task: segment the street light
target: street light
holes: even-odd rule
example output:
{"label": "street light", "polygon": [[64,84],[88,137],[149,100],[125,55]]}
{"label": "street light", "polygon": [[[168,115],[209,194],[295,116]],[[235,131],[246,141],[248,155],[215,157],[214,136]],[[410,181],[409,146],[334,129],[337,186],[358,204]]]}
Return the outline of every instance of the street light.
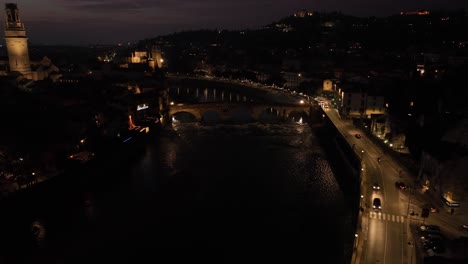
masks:
{"label": "street light", "polygon": [[361,162],[363,160],[364,150],[361,150]]}
{"label": "street light", "polygon": [[361,195],[360,198],[361,198],[360,201],[360,209],[363,210],[362,204],[363,198],[364,200],[364,195]]}
{"label": "street light", "polygon": [[357,248],[358,244],[358,235],[359,234],[355,233],[354,246],[354,248]]}

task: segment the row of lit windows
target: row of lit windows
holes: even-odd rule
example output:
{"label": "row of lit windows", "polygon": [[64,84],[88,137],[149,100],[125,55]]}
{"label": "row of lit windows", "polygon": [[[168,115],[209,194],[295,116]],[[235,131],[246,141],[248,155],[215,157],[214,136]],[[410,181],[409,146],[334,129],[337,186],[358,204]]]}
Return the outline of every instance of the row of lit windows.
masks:
{"label": "row of lit windows", "polygon": [[[373,107],[375,108],[369,108],[365,109],[366,111],[377,112],[383,112],[383,109],[381,108],[377,108]],[[363,109],[361,108],[347,108],[351,110],[349,111],[357,111]]]}
{"label": "row of lit windows", "polygon": [[59,79],[58,81],[62,83],[77,83],[80,81],[78,80],[63,79]]}

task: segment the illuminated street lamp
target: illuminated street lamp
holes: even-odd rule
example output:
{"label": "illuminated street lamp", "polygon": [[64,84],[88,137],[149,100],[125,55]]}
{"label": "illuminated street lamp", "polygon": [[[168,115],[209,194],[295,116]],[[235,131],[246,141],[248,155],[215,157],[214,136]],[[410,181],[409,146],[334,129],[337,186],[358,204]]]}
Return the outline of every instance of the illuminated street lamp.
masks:
{"label": "illuminated street lamp", "polygon": [[361,162],[363,160],[364,150],[361,150]]}

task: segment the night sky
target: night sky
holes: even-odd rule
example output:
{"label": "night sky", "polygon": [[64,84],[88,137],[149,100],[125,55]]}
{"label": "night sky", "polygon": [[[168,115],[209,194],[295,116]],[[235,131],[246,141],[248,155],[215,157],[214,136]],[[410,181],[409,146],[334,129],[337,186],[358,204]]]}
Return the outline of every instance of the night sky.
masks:
{"label": "night sky", "polygon": [[163,0],[16,0],[2,2],[1,20],[5,19],[4,7],[6,2],[17,3],[20,11],[20,17],[25,24],[30,43],[41,44],[73,44],[77,45],[90,44],[104,44],[127,43],[170,33],[187,30],[208,29],[253,29],[290,15],[302,9],[321,12],[340,11],[345,14],[360,16],[385,16],[398,13],[403,10],[429,10],[442,9],[449,10],[463,8],[468,9],[468,0],[314,0]]}

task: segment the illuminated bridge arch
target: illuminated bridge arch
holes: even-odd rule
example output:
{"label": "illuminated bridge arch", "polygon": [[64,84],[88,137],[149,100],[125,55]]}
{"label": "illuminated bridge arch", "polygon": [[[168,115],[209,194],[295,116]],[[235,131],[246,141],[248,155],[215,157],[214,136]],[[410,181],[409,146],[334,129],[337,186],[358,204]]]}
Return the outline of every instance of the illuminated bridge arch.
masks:
{"label": "illuminated bridge arch", "polygon": [[232,119],[237,113],[246,113],[250,115],[253,120],[260,120],[263,115],[268,114],[274,115],[283,118],[289,118],[300,117],[298,116],[309,118],[312,110],[311,105],[291,105],[247,103],[246,104],[232,103],[204,103],[200,104],[190,104],[184,105],[182,104],[170,106],[169,114],[171,118],[178,113],[190,113],[198,121],[202,121],[206,113],[213,112],[219,115],[220,119],[225,120]]}

